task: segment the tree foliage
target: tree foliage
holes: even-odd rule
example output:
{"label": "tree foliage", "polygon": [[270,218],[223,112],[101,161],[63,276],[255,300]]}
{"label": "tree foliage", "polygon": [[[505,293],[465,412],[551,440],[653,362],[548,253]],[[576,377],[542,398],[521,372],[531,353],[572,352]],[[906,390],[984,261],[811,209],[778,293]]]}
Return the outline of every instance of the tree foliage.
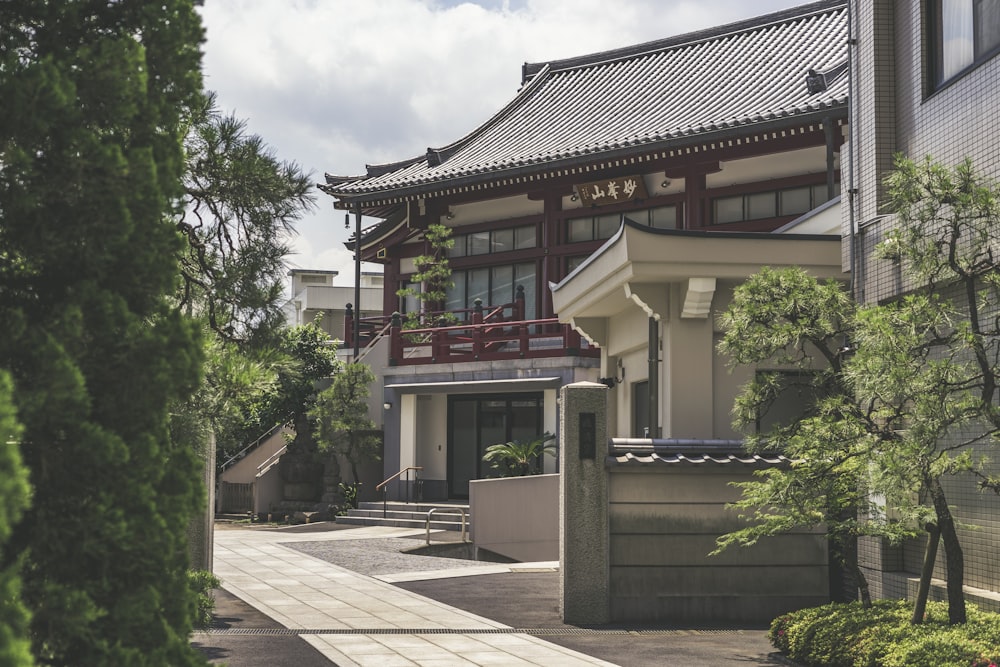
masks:
{"label": "tree foliage", "polygon": [[[989,475],[987,450],[1000,430],[996,395],[1000,364],[1000,330],[996,233],[1000,219],[996,186],[978,176],[968,161],[951,170],[927,160],[920,162],[899,158],[886,183],[891,208],[897,215],[897,225],[880,244],[878,257],[897,263],[908,284],[906,295],[883,304],[854,306],[831,284],[824,286],[797,270],[763,271],[738,289],[731,308],[721,320],[726,332],[720,348],[738,364],[807,365],[813,372],[815,392],[804,402],[799,418],[749,437],[750,447],[772,447],[793,461],[787,469],[769,471],[743,487],[744,497],[737,505],[758,523],[721,539],[720,546],[747,542],[797,526],[827,522],[833,536],[872,534],[899,539],[921,527],[940,535],[945,548],[950,622],[964,623],[964,558],[942,478],[957,475],[978,475],[983,489],[996,489],[996,479]],[[747,427],[773,404],[778,386],[765,373],[746,387],[734,407],[738,425]],[[852,343],[851,355],[836,355],[837,341]],[[925,595],[932,569],[922,572],[922,591]]]}
{"label": "tree foliage", "polygon": [[397,296],[415,298],[421,303],[420,312],[406,313],[404,327],[409,329],[433,326],[442,321],[448,325],[458,320],[452,313],[433,312],[440,309],[447,299],[448,290],[453,287],[452,275],[447,252],[455,246],[451,228],[441,224],[430,224],[424,232],[424,236],[429,252],[414,259],[415,272],[410,281],[418,286],[404,288],[397,291]]}
{"label": "tree foliage", "polygon": [[0,97],[5,103],[0,119],[0,365],[14,378],[14,403],[24,430],[19,446],[33,489],[32,503],[4,548],[2,568],[23,557],[23,599],[31,614],[32,654],[41,665],[203,663],[188,643],[194,605],[187,584],[186,526],[203,501],[197,462],[190,444],[170,441],[167,428],[167,405],[191,393],[199,379],[201,360],[198,330],[174,308],[179,255],[183,247],[173,220],[183,195],[182,115],[200,103],[200,22],[189,0],[102,3],[59,1],[0,3]]}
{"label": "tree foliage", "polygon": [[[834,281],[819,282],[800,268],[772,269],[766,267],[735,290],[730,307],[719,319],[725,333],[718,347],[736,365],[749,365],[772,369],[758,372],[744,387],[734,405],[734,426],[747,433],[747,449],[756,452],[779,452],[791,461],[787,467],[762,470],[754,481],[740,484],[744,497],[733,505],[752,521],[744,528],[721,537],[718,550],[735,545],[752,545],[762,537],[784,533],[796,528],[826,525],[836,554],[869,604],[868,586],[857,562],[857,537],[866,534],[885,534],[895,539],[902,536],[871,503],[867,481],[868,428],[843,377],[845,341],[853,331],[854,305],[842,285]],[[799,413],[792,419],[770,423],[769,414],[779,401],[797,403]]]}
{"label": "tree foliage", "polygon": [[515,440],[504,443],[493,444],[487,447],[482,458],[498,471],[501,477],[541,474],[542,469],[542,459],[544,455],[556,456],[556,446],[552,444],[556,436],[547,432],[537,438],[527,441]]}
{"label": "tree foliage", "polygon": [[376,378],[369,367],[362,363],[348,363],[334,377],[331,386],[319,393],[309,413],[315,424],[315,438],[321,452],[327,452],[344,458],[350,466],[354,484],[359,484],[358,466],[365,462],[379,460],[381,439],[375,432],[376,426],[368,415],[367,401],[370,394],[369,388]]}
{"label": "tree foliage", "polygon": [[182,283],[180,302],[204,317],[211,330],[223,339],[242,343],[268,337],[284,322],[280,309],[286,258],[290,251],[287,242],[302,214],[314,206],[310,178],[296,164],[278,160],[262,138],[247,131],[245,120],[221,113],[215,105],[215,97],[211,93],[189,114],[189,127],[185,143],[186,161],[184,205],[177,226],[188,242],[180,256]]}
{"label": "tree foliage", "polygon": [[32,663],[28,633],[29,613],[20,598],[20,569],[23,558],[8,556],[6,543],[28,504],[29,498],[28,472],[22,464],[18,447],[21,439],[22,428],[17,420],[12,401],[13,388],[9,375],[0,370],[0,667],[21,667]]}

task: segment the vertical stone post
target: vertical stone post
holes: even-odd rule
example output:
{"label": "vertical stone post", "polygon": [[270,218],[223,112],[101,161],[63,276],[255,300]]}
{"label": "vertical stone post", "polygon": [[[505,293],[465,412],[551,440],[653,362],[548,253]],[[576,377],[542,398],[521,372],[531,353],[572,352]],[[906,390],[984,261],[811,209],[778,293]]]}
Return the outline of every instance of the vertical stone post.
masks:
{"label": "vertical stone post", "polygon": [[582,382],[561,387],[560,458],[560,594],[562,615],[565,623],[582,624],[602,624],[610,621],[609,582],[608,482],[605,461],[607,454],[607,386],[598,383]]}
{"label": "vertical stone post", "polygon": [[215,433],[210,431],[201,451],[203,479],[206,491],[206,504],[201,513],[191,519],[188,529],[188,549],[191,569],[213,571],[214,541],[216,444]]}

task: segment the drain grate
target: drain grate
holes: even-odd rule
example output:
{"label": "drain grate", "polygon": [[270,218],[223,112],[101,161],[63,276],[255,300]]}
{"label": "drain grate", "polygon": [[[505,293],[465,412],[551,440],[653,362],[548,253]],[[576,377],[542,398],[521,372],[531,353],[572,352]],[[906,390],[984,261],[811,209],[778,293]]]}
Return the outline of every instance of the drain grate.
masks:
{"label": "drain grate", "polygon": [[501,634],[525,634],[535,636],[595,635],[671,636],[726,635],[738,635],[744,632],[738,629],[666,629],[588,628],[567,627],[563,628],[472,628],[462,629],[440,628],[370,628],[352,629],[348,628],[330,629],[295,629],[276,627],[269,628],[211,628],[202,631],[198,634],[225,635],[281,636],[312,635],[434,635]]}

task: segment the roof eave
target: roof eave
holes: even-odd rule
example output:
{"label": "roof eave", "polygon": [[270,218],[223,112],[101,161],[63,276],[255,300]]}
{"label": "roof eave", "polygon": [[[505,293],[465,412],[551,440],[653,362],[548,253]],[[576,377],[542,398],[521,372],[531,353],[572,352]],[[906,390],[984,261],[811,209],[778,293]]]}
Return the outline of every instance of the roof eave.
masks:
{"label": "roof eave", "polygon": [[672,137],[644,144],[634,144],[609,150],[554,159],[526,165],[417,183],[400,187],[391,187],[367,192],[347,191],[329,186],[319,186],[322,191],[339,200],[334,205],[341,209],[352,208],[359,203],[362,207],[379,204],[383,206],[430,195],[441,191],[478,185],[495,181],[534,175],[557,170],[562,170],[606,160],[615,160],[641,152],[652,152],[686,147],[707,142],[717,142],[733,138],[741,138],[801,125],[819,122],[826,118],[847,119],[847,97],[827,102],[822,108],[766,120],[713,129],[706,132]]}

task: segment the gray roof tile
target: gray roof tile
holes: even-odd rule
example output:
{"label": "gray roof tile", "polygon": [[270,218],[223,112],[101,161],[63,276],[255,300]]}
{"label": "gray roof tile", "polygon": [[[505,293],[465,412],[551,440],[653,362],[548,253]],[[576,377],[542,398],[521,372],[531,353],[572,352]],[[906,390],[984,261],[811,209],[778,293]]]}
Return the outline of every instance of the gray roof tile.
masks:
{"label": "gray roof tile", "polygon": [[751,465],[757,467],[785,466],[792,461],[786,457],[776,453],[759,454],[747,452],[741,440],[677,439],[645,439],[615,438],[610,442],[607,463],[612,466],[681,465],[695,465],[708,464],[725,465],[730,464]]}
{"label": "gray roof tile", "polygon": [[[484,124],[464,138],[420,157],[390,165],[372,166],[365,177],[328,176],[323,189],[333,196],[353,197],[467,180],[500,172],[548,168],[604,154],[664,146],[674,142],[786,119],[790,124],[813,113],[847,106],[848,81],[843,66],[847,56],[847,12],[845,3],[826,1],[707,31],[578,58],[524,66],[526,82],[515,98]],[[830,73],[825,91],[810,93],[805,82],[810,69]]]}

